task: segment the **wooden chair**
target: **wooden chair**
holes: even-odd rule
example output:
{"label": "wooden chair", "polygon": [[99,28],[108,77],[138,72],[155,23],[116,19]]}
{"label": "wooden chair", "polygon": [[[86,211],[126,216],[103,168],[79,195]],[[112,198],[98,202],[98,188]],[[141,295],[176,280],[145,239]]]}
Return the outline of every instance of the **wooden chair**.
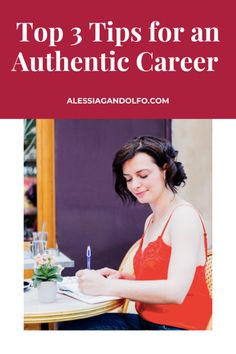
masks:
{"label": "wooden chair", "polygon": [[[120,265],[119,270],[121,272],[129,273],[130,274],[134,274],[133,263],[133,259],[139,247],[140,239],[133,244],[124,257]],[[122,310],[123,313],[128,313],[126,312],[133,313],[137,313],[134,306],[134,301],[132,301],[128,299],[126,299],[123,305]]]}
{"label": "wooden chair", "polygon": [[[205,273],[206,279],[207,284],[210,296],[212,297],[212,250],[208,250],[207,261],[206,265],[206,269]],[[206,330],[212,330],[212,317],[211,317],[206,328]]]}
{"label": "wooden chair", "polygon": [[[133,258],[139,246],[140,240],[138,240],[128,251],[123,259],[119,268],[119,271],[128,273],[132,274],[134,273],[133,264]],[[210,296],[212,297],[212,250],[208,250],[206,268],[206,273],[205,271],[207,285],[208,287]],[[123,313],[136,313],[135,307],[134,306],[134,302],[128,299],[126,299],[123,305],[122,310]],[[211,317],[207,326],[206,330],[211,330],[212,328],[212,319]]]}

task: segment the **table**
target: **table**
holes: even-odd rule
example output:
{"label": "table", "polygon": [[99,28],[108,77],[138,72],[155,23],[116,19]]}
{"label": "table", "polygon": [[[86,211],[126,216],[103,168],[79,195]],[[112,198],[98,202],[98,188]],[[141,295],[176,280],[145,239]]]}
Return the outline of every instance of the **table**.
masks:
{"label": "table", "polygon": [[[74,261],[61,252],[58,254],[60,255],[54,256],[56,263],[56,264],[60,264],[63,267],[74,267]],[[24,258],[24,269],[33,269],[34,267],[34,259],[32,258]]]}
{"label": "table", "polygon": [[121,299],[113,300],[97,304],[88,304],[72,298],[68,296],[57,293],[57,297],[55,302],[51,303],[39,303],[37,296],[37,289],[33,288],[30,288],[24,292],[24,324],[32,324],[41,323],[39,324],[60,322],[79,319],[96,316],[107,312],[115,309],[123,305],[125,300]]}

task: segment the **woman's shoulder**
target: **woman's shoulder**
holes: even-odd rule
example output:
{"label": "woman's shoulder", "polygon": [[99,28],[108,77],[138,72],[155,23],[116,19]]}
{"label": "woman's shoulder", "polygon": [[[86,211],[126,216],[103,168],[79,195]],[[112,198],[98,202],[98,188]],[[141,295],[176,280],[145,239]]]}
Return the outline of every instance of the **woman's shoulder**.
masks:
{"label": "woman's shoulder", "polygon": [[177,223],[183,227],[192,225],[193,227],[202,228],[203,223],[202,218],[198,210],[191,204],[187,202],[184,203],[178,206],[173,210],[170,222],[170,226],[176,226]]}
{"label": "woman's shoulder", "polygon": [[198,217],[198,218],[200,217],[200,213],[197,208],[190,203],[186,201],[184,201],[180,203],[176,205],[177,206],[173,208],[172,213],[174,215],[193,215]]}

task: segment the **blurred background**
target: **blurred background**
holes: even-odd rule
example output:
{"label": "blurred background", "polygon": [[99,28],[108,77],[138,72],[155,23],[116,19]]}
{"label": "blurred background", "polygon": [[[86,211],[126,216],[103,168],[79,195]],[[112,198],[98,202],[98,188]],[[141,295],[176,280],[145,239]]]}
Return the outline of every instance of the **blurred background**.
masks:
{"label": "blurred background", "polygon": [[48,119],[27,119],[24,123],[24,242],[26,250],[32,239],[32,232],[41,229],[44,221],[49,234],[48,247],[55,247],[75,261],[75,268],[67,268],[63,271],[63,275],[74,275],[75,270],[86,267],[86,249],[89,244],[92,249],[92,268],[107,266],[114,268],[118,268],[124,255],[131,245],[142,235],[145,220],[151,211],[147,205],[124,206],[114,192],[112,171],[111,166],[115,153],[127,140],[139,135],[153,135],[170,139],[179,153],[178,158],[184,165],[188,178],[185,188],[180,188],[179,193],[199,210],[203,217],[208,231],[209,248],[212,244],[211,230],[212,208],[212,120],[184,119],[144,119],[134,120],[122,119],[118,120]]}

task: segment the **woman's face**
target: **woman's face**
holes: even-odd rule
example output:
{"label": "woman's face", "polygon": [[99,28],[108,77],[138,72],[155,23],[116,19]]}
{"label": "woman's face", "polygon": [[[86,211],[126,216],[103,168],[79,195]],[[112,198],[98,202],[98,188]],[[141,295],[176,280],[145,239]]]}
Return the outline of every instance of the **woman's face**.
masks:
{"label": "woman's face", "polygon": [[123,174],[126,180],[127,185],[127,189],[135,196],[140,203],[155,203],[166,189],[165,182],[165,171],[161,170],[155,163],[153,158],[147,154],[139,152],[131,159],[126,161],[123,166]]}

